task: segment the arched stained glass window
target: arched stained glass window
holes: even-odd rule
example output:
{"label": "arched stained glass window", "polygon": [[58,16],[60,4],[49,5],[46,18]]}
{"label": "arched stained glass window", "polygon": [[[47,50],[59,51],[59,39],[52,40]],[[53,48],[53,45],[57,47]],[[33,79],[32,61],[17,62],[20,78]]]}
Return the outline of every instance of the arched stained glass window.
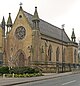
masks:
{"label": "arched stained glass window", "polygon": [[63,62],[65,62],[65,47],[63,50]]}
{"label": "arched stained glass window", "polygon": [[60,51],[59,47],[57,47],[56,52],[56,61],[58,62],[59,61],[59,57]]}
{"label": "arched stained glass window", "polygon": [[76,62],[76,48],[74,51],[74,62]]}
{"label": "arched stained glass window", "polygon": [[52,57],[52,47],[53,46],[49,45],[48,52],[49,61],[51,61]]}

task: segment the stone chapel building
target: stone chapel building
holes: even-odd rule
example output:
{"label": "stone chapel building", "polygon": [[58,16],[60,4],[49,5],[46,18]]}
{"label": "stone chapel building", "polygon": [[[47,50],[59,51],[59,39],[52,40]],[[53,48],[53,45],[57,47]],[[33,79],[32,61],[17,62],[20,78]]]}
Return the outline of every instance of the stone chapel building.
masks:
{"label": "stone chapel building", "polygon": [[[70,40],[70,39],[66,33],[64,29],[64,27],[60,28],[57,27],[39,18],[37,10],[37,7],[35,7],[35,10],[34,15],[32,15],[23,10],[22,6],[20,6],[20,8],[15,20],[13,24],[12,23],[11,15],[9,12],[9,16],[6,25],[4,17],[1,23],[0,30],[0,64],[12,67],[19,66],[21,67],[26,66],[35,66],[39,67],[43,70],[46,71],[44,70],[50,71],[63,70],[65,69],[66,71],[70,69],[69,67],[72,67],[78,64],[78,44],[76,43],[76,39],[74,31],[74,29],[73,29],[71,37],[72,40]],[[7,27],[7,31],[5,36],[5,34],[5,27]]]}

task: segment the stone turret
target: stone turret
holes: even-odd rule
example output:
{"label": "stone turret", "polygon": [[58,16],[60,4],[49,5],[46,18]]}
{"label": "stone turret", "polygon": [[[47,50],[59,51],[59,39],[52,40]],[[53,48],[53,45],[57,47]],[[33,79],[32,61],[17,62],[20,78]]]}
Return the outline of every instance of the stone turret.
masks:
{"label": "stone turret", "polygon": [[1,23],[2,31],[2,36],[5,37],[5,20],[4,15]]}
{"label": "stone turret", "polygon": [[40,37],[39,24],[40,21],[37,10],[37,7],[35,7],[35,11],[33,16],[32,19],[33,25],[32,38],[32,44],[33,52],[32,56],[33,54],[32,59],[34,61],[39,61],[39,58],[40,54],[39,56],[40,52]]}
{"label": "stone turret", "polygon": [[35,11],[32,19],[33,25],[34,30],[35,29],[39,29],[39,23],[40,21],[37,10],[37,7],[35,7]]}
{"label": "stone turret", "polygon": [[9,16],[7,22],[7,33],[11,30],[12,24],[11,13],[9,13]]}
{"label": "stone turret", "polygon": [[74,27],[73,29],[71,37],[72,41],[72,42],[76,42],[76,36],[75,38]]}

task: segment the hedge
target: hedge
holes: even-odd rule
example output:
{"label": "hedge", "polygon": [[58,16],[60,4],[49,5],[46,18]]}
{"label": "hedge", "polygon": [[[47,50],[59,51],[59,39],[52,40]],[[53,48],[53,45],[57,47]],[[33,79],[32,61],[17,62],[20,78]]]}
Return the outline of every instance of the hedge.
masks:
{"label": "hedge", "polygon": [[10,69],[10,73],[20,74],[24,74],[29,73],[27,74],[38,73],[40,72],[38,68],[25,67],[14,67]]}
{"label": "hedge", "polygon": [[18,74],[26,74],[26,73],[30,74],[37,73],[41,72],[39,68],[26,67],[11,67],[13,68],[5,67],[0,67],[0,74],[13,74],[11,73]]}
{"label": "hedge", "polygon": [[9,67],[0,67],[0,74],[8,74],[9,72]]}

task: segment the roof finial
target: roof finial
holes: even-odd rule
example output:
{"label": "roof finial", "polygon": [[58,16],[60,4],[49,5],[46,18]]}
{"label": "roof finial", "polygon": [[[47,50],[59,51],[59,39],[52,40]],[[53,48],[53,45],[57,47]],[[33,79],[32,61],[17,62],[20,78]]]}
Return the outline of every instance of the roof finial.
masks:
{"label": "roof finial", "polygon": [[22,7],[23,3],[21,1],[19,5],[21,6],[19,7]]}
{"label": "roof finial", "polygon": [[72,28],[72,31],[74,31],[74,28]]}
{"label": "roof finial", "polygon": [[62,24],[62,29],[64,29],[65,25],[66,24]]}
{"label": "roof finial", "polygon": [[76,38],[75,36],[74,29],[75,28],[72,28],[72,33],[71,38],[74,43]]}
{"label": "roof finial", "polygon": [[35,7],[35,10],[32,21],[40,21],[39,18],[37,10],[37,7]]}
{"label": "roof finial", "polygon": [[21,1],[19,5],[20,5],[20,10],[22,10],[22,7],[23,3]]}
{"label": "roof finial", "polygon": [[12,23],[11,14],[10,12],[9,15],[7,22],[7,27],[12,27]]}

